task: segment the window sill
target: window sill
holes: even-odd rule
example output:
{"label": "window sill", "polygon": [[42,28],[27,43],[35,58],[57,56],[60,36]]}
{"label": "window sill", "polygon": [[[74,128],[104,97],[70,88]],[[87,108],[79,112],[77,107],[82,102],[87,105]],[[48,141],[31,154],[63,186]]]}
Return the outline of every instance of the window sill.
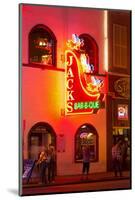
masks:
{"label": "window sill", "polygon": [[[92,162],[93,163],[94,162],[98,162],[98,159],[92,159],[94,160],[90,160],[90,164]],[[75,163],[83,163],[83,160],[75,160]]]}
{"label": "window sill", "polygon": [[38,68],[44,70],[49,70],[60,71],[65,72],[65,69],[61,68],[56,68],[56,66],[52,65],[48,65],[37,63],[23,63],[22,66],[25,67]]}

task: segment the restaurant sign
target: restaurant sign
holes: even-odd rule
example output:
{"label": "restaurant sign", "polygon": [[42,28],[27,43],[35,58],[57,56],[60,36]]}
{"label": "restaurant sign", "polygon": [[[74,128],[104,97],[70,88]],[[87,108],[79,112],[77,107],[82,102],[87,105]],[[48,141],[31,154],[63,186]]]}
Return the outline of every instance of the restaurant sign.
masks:
{"label": "restaurant sign", "polygon": [[115,81],[114,84],[114,88],[117,93],[121,96],[127,98],[129,98],[130,94],[130,85],[129,78],[124,78],[126,77],[122,78],[121,78]]}
{"label": "restaurant sign", "polygon": [[65,51],[65,62],[66,70],[65,77],[66,95],[65,100],[66,113],[67,115],[72,114],[76,114],[93,113],[97,112],[101,107],[102,101],[103,103],[104,93],[104,77],[102,76],[94,76],[93,73],[94,68],[93,64],[89,63],[90,59],[87,54],[85,54],[84,50],[82,53],[81,48],[81,46],[83,42],[76,34],[73,34],[72,39],[67,42],[67,45],[69,49]]}
{"label": "restaurant sign", "polygon": [[114,93],[114,96],[117,97],[128,98],[130,98],[130,78],[128,77],[124,77],[112,75],[109,75],[109,91],[110,93]]}

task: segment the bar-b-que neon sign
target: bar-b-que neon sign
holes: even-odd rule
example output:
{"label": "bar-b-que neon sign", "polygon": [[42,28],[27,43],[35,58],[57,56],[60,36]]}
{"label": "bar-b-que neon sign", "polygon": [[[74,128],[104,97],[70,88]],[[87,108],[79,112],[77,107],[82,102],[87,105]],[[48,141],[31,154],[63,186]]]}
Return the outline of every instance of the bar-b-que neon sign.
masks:
{"label": "bar-b-que neon sign", "polygon": [[99,79],[97,76],[92,75],[94,69],[94,65],[90,64],[88,55],[84,52],[81,52],[81,46],[83,46],[83,40],[79,39],[79,37],[75,34],[72,35],[72,40],[68,40],[67,45],[69,49],[70,50],[66,50],[65,54],[66,74],[66,114],[75,114],[92,113],[98,110],[101,106],[101,102],[104,96],[102,92],[103,90],[104,82],[103,77]]}

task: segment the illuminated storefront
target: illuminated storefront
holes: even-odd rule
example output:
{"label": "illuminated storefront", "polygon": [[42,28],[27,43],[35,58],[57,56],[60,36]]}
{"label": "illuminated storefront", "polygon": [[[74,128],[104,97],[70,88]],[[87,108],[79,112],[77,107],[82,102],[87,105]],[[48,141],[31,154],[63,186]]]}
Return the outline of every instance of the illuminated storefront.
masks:
{"label": "illuminated storefront", "polygon": [[[108,161],[107,149],[111,149],[112,137],[109,138],[107,129],[108,129],[107,123],[110,123],[107,118],[108,109],[111,109],[108,103],[108,81],[109,79],[107,71],[107,54],[106,54],[108,38],[106,34],[107,23],[107,11],[101,10],[91,9],[68,8],[63,12],[64,8],[56,7],[48,7],[23,5],[22,10],[23,19],[22,28],[23,32],[22,37],[22,121],[26,123],[23,127],[23,153],[24,159],[37,159],[39,152],[45,147],[52,145],[55,147],[57,155],[57,175],[80,174],[82,171],[82,147],[89,144],[91,151],[91,173],[98,172],[103,172],[107,171]],[[117,108],[117,116],[120,121],[127,120],[129,113],[129,109],[125,103],[120,101]]]}
{"label": "illuminated storefront", "polygon": [[131,136],[131,127],[130,120],[131,122],[130,116],[131,116],[130,93],[130,87],[129,89],[130,83],[130,79],[128,76],[124,77],[111,75],[111,77],[109,77],[110,91],[108,97],[108,102],[111,109],[111,117],[109,113],[108,114],[108,118],[111,122],[108,126],[111,131],[110,130],[110,135],[112,135],[112,143],[116,143],[120,138],[124,143],[126,143],[128,150],[127,155],[128,165],[127,169],[128,168],[130,167],[129,162],[130,164]]}
{"label": "illuminated storefront", "polygon": [[131,140],[131,102],[130,98],[131,98],[130,94],[131,88],[130,89],[131,81],[131,59],[130,55],[131,51],[131,26],[130,28],[131,22],[131,13],[127,11],[123,12],[113,11],[108,12],[108,36],[109,38],[108,43],[109,47],[108,52],[109,55],[108,60],[109,65],[108,72],[108,84],[107,107],[107,111],[108,109],[107,116],[108,121],[107,124],[107,142],[108,140],[107,147],[108,151],[107,156],[108,158],[107,167],[109,171],[111,168],[110,162],[111,152],[109,147],[114,143],[116,143],[119,138],[127,145],[127,165],[125,169],[130,169],[130,162]]}

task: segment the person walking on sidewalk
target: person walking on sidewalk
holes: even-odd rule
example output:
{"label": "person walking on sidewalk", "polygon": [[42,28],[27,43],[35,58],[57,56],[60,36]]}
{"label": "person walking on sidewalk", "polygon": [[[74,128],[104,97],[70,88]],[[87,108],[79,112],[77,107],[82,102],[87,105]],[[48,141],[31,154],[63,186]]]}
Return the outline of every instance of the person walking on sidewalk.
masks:
{"label": "person walking on sidewalk", "polygon": [[122,175],[122,155],[121,142],[123,141],[119,140],[118,141],[114,146],[113,144],[112,151],[112,160],[113,166],[114,174],[117,178],[118,173],[119,173],[121,177]]}
{"label": "person walking on sidewalk", "polygon": [[85,172],[86,174],[86,179],[88,179],[89,170],[90,166],[90,150],[89,146],[83,146],[82,148],[83,162],[82,175],[81,179],[82,181],[85,176]]}

